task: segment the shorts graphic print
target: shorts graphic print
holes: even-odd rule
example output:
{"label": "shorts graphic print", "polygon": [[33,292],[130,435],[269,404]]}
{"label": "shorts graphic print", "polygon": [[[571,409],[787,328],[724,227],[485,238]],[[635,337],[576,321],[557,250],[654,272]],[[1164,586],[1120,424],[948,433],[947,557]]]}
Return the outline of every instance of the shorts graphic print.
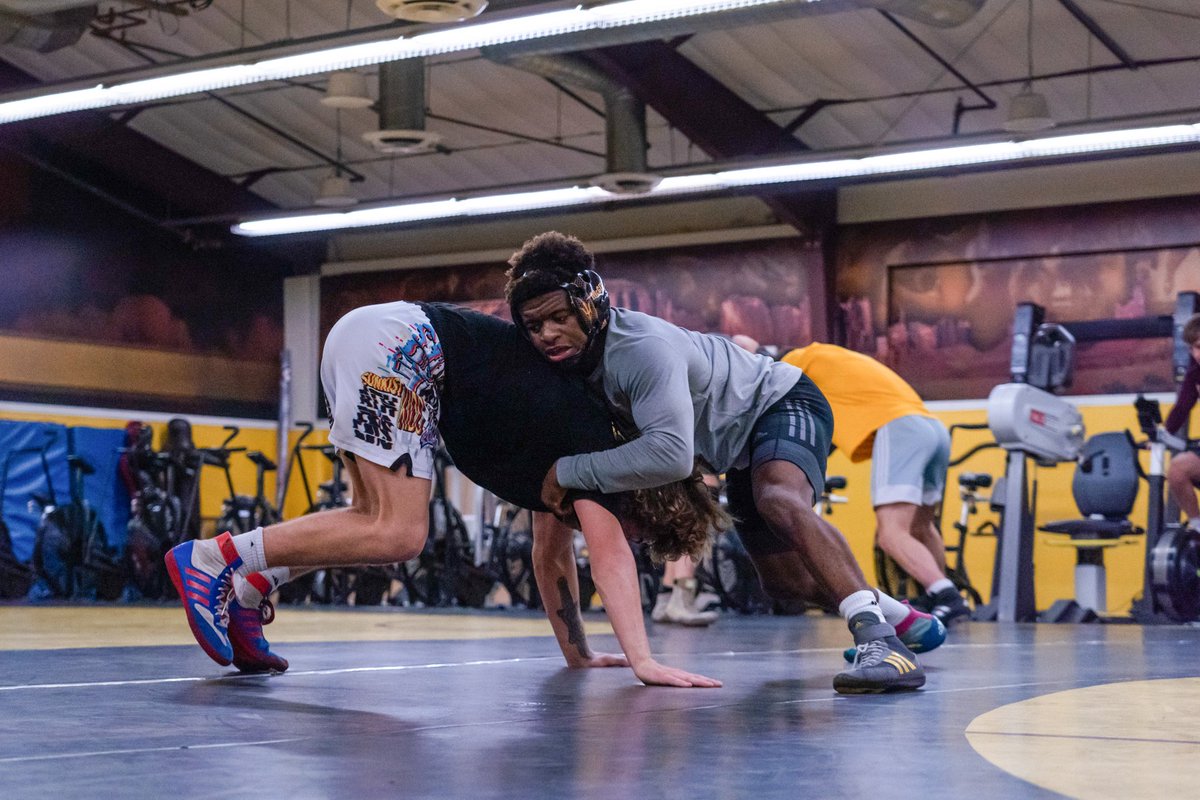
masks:
{"label": "shorts graphic print", "polygon": [[338,448],[393,470],[405,467],[412,476],[432,478],[433,454],[437,445],[440,391],[444,373],[444,357],[436,333],[422,309],[413,303],[397,302],[363,307],[347,313],[334,326],[325,342],[320,375],[332,414],[329,440]]}

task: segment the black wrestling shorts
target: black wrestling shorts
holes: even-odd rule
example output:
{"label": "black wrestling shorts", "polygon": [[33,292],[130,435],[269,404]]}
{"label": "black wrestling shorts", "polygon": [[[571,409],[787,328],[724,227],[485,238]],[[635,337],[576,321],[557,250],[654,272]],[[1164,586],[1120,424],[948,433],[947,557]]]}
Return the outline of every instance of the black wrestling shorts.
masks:
{"label": "black wrestling shorts", "polygon": [[824,491],[824,479],[833,429],[833,415],[827,400],[810,378],[804,374],[794,387],[760,416],[751,434],[749,468],[727,471],[726,488],[729,509],[737,521],[736,528],[750,553],[770,554],[794,549],[771,532],[754,505],[752,478],[754,469],[769,461],[780,460],[794,464],[804,472],[812,488],[814,501]]}

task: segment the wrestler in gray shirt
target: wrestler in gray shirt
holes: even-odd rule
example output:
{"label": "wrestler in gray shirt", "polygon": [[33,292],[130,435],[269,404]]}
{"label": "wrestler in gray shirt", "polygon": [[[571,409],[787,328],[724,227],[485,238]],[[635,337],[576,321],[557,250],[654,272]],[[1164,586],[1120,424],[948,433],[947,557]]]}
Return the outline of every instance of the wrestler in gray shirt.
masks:
{"label": "wrestler in gray shirt", "polygon": [[698,457],[717,474],[744,464],[747,443],[758,416],[795,386],[802,374],[799,368],[745,351],[722,337],[694,332],[649,315],[625,309],[611,309],[602,360],[588,381],[601,392],[627,432],[640,431],[639,437],[611,450],[559,458],[556,475],[561,486],[609,493],[661,485],[687,477],[693,471],[693,457]]}

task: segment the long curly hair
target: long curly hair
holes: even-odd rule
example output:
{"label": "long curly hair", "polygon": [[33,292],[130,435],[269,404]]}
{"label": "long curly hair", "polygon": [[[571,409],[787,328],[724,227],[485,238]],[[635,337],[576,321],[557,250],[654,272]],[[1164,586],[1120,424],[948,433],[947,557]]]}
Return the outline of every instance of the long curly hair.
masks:
{"label": "long curly hair", "polygon": [[632,528],[635,539],[647,545],[652,561],[659,563],[687,556],[697,560],[708,552],[715,534],[732,526],[732,518],[719,504],[712,491],[704,484],[701,471],[697,468],[689,478],[654,488],[635,490],[627,494],[622,515],[627,529]]}

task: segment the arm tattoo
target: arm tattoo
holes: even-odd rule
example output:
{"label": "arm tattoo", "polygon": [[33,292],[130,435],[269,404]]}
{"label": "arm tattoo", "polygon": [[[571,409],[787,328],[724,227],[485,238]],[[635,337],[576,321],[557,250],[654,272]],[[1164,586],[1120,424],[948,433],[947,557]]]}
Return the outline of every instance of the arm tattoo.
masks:
{"label": "arm tattoo", "polygon": [[556,583],[559,591],[561,608],[555,613],[566,625],[568,633],[568,643],[576,646],[581,657],[590,658],[591,654],[587,644],[578,603],[573,599],[567,579],[561,576]]}

